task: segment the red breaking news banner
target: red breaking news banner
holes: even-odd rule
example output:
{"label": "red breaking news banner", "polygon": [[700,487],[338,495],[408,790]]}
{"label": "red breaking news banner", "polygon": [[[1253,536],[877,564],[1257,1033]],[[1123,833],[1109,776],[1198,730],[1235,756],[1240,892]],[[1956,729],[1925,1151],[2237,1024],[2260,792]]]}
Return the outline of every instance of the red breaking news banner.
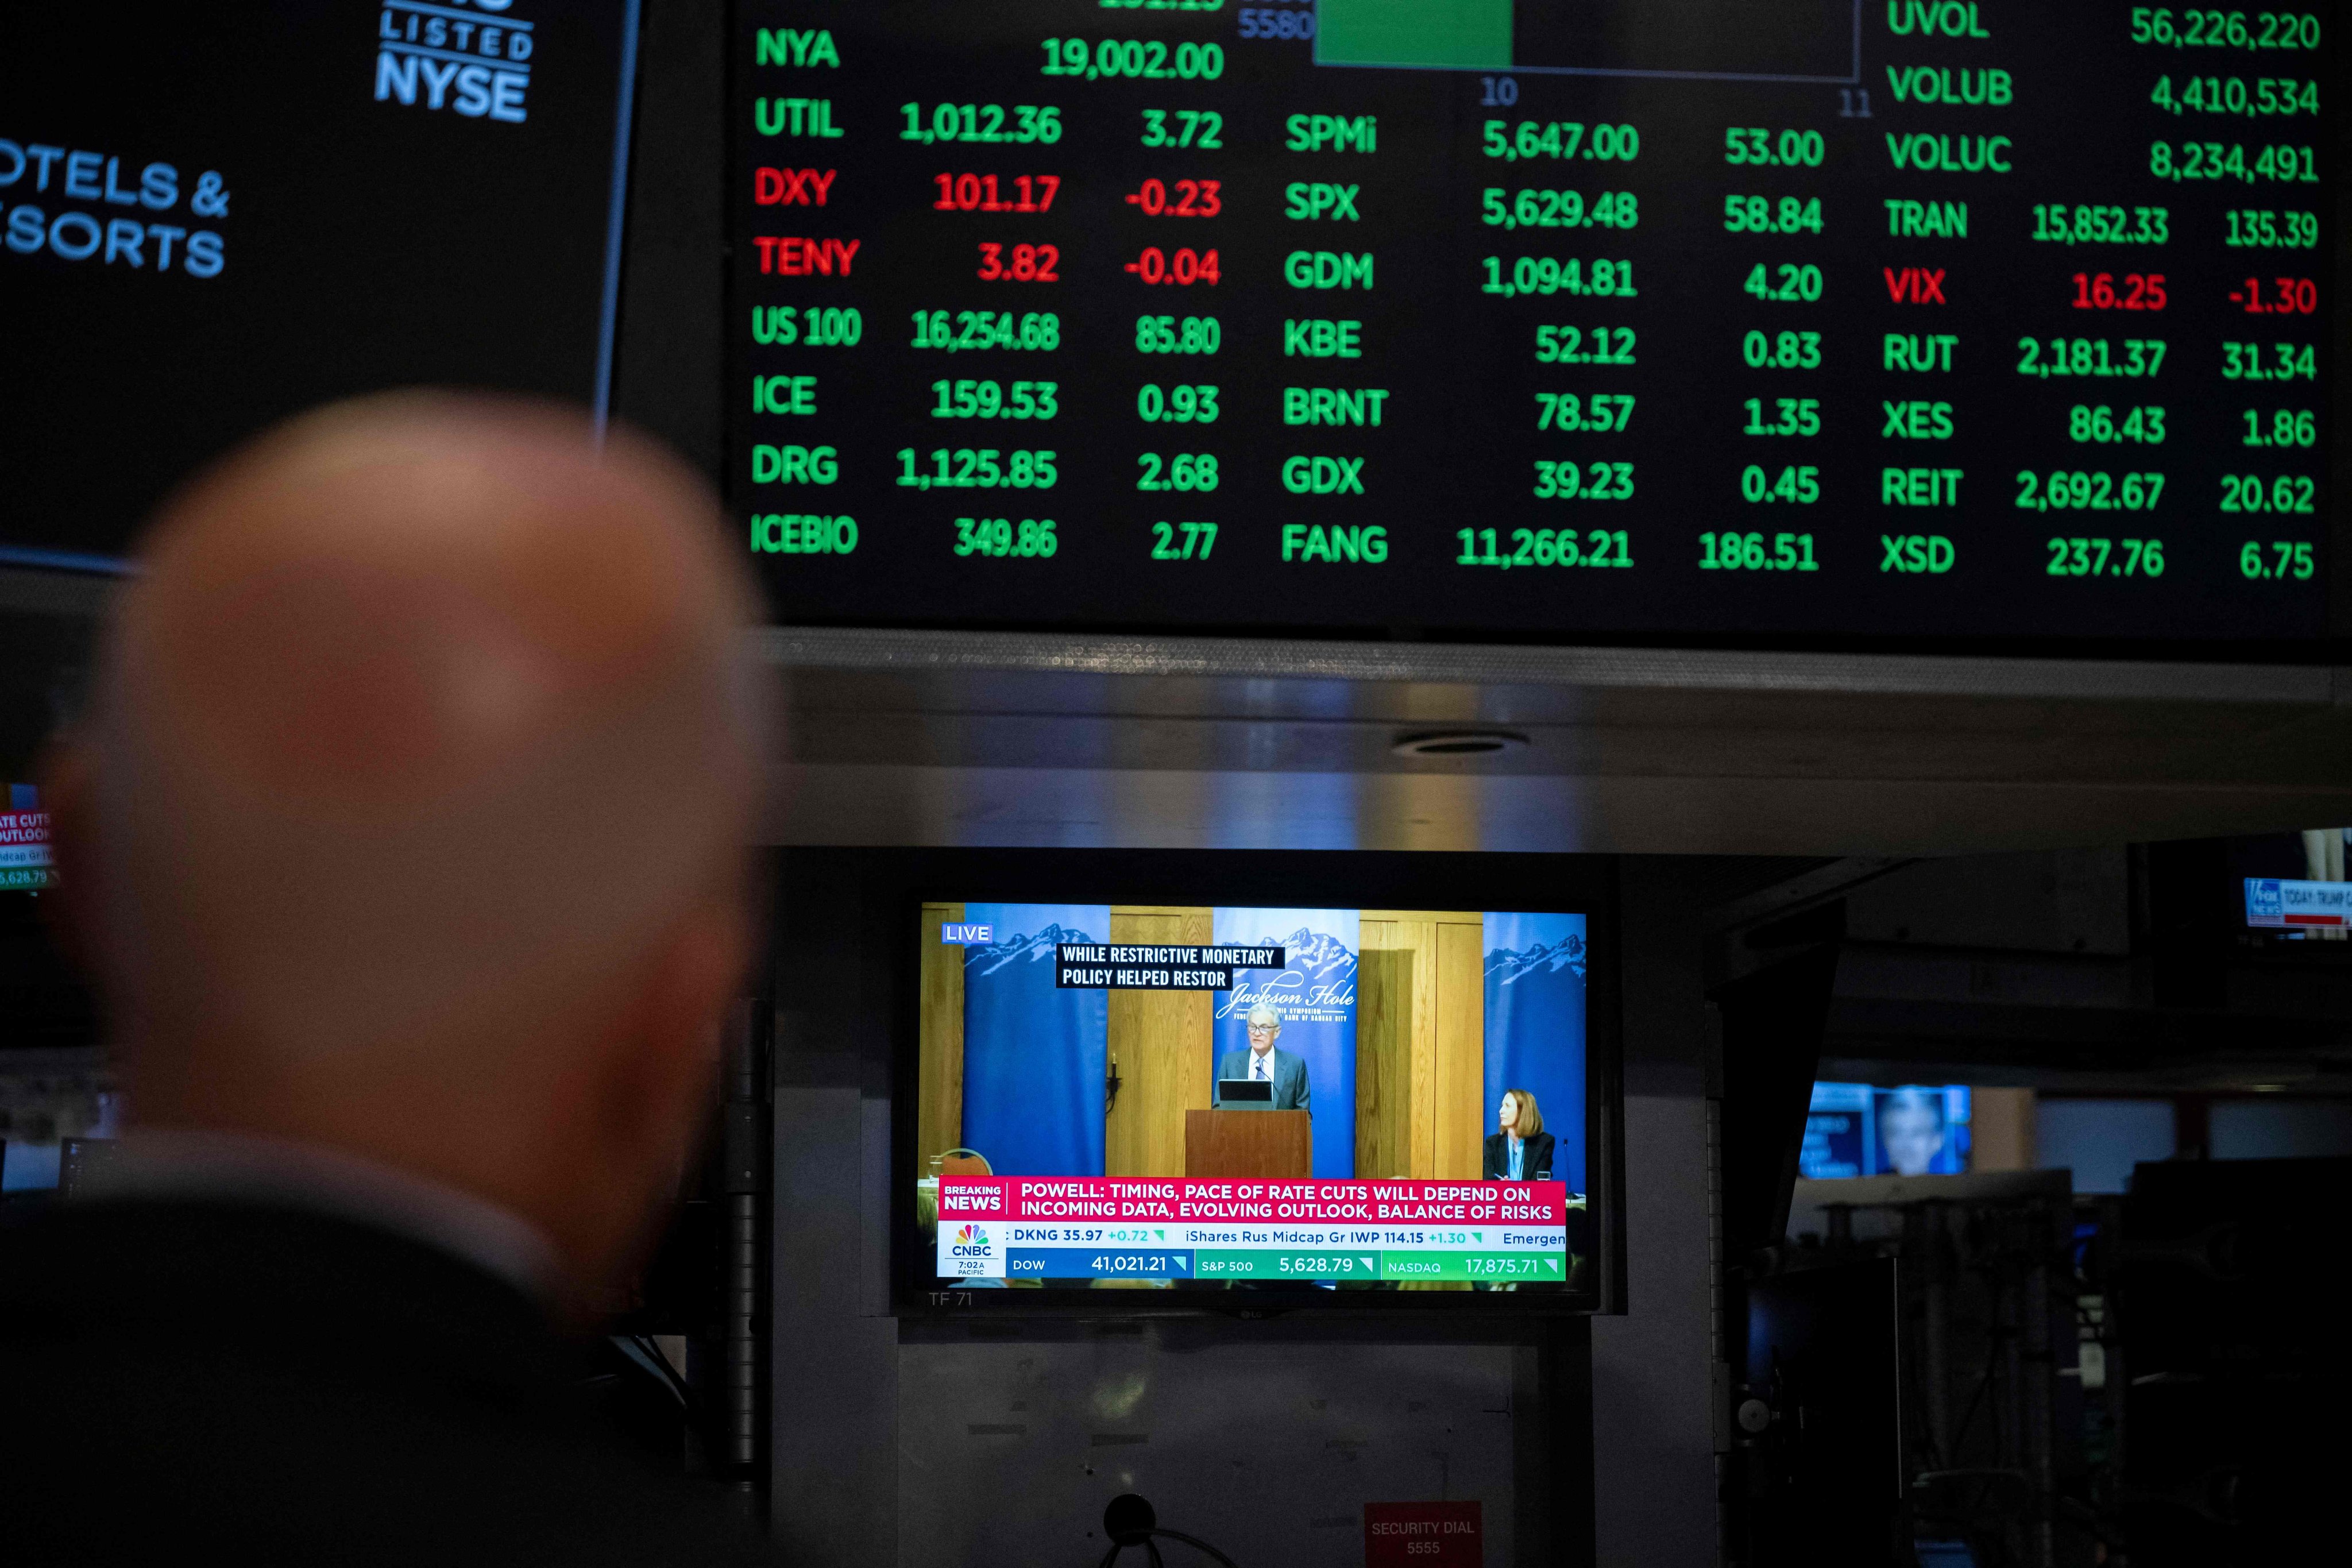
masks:
{"label": "red breaking news banner", "polygon": [[1475,1500],[1451,1501],[1373,1503],[1365,1504],[1365,1562],[1368,1568],[1483,1568],[1481,1502]]}
{"label": "red breaking news banner", "polygon": [[1308,1224],[1430,1224],[1563,1226],[1566,1218],[1566,1185],[1559,1182],[1475,1182],[1428,1180],[1276,1181],[1174,1178],[999,1177],[942,1176],[940,1183],[940,1215],[986,1217],[1006,1221],[1131,1220],[1182,1223],[1248,1222]]}

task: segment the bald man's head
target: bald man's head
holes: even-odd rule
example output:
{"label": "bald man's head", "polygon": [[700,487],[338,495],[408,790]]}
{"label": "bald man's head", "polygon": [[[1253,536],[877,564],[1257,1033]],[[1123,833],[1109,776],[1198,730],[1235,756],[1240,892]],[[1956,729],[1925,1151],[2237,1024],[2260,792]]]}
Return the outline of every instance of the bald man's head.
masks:
{"label": "bald man's head", "polygon": [[[86,927],[130,1054],[137,1115],[354,1144],[370,1119],[426,1121],[432,1135],[385,1135],[358,1152],[417,1166],[448,1145],[436,1176],[482,1187],[496,1159],[458,1146],[496,1124],[551,1157],[572,1118],[581,1139],[614,1136],[599,1095],[689,1094],[708,1068],[706,1038],[747,943],[745,853],[763,752],[761,692],[739,657],[755,604],[700,484],[671,459],[625,436],[597,450],[583,420],[531,405],[408,395],[346,405],[293,422],[213,470],[165,508],[110,627],[85,760]],[[653,1086],[587,1082],[698,1050],[706,1058]]]}

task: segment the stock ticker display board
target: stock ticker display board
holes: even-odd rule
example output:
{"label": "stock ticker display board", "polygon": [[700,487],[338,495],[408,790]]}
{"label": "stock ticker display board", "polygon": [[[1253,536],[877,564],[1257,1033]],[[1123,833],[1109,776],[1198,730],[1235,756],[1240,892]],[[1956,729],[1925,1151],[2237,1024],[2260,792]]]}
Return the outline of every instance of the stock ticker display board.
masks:
{"label": "stock ticker display board", "polygon": [[1654,636],[2291,643],[2327,634],[2337,49],[2333,6],[2249,11],[1994,0],[1346,0],[1245,5],[1223,0],[743,1],[732,46],[730,499],[787,621],[1526,637]]}

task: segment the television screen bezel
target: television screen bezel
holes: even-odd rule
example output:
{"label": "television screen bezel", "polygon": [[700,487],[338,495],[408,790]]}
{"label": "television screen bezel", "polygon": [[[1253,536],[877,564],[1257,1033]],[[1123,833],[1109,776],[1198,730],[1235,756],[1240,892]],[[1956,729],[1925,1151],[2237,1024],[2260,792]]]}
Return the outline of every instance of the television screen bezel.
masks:
{"label": "television screen bezel", "polygon": [[[1610,1315],[1624,1310],[1622,961],[1615,856],[1244,850],[1221,851],[937,851],[897,904],[902,950],[890,955],[894,991],[888,1221],[890,1309],[898,1318],[1040,1317],[1262,1317],[1280,1314]],[[1238,1290],[1108,1290],[1089,1288],[960,1289],[940,1280],[917,1220],[915,1183],[900,1178],[916,1162],[919,1081],[919,924],[926,903],[981,901],[1374,909],[1464,909],[1583,913],[1587,919],[1586,1121],[1588,1209],[1592,1217],[1594,1278],[1589,1289],[1493,1291],[1329,1290],[1312,1285]],[[966,876],[953,863],[969,856],[979,861]]]}

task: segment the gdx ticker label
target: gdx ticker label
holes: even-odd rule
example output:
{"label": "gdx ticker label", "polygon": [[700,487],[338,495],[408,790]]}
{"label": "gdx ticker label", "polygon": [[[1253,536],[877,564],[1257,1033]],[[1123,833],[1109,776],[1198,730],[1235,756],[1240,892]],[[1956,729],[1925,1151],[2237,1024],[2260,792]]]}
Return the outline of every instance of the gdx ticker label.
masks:
{"label": "gdx ticker label", "polygon": [[535,47],[534,23],[506,15],[514,0],[385,0],[379,16],[374,88],[375,100],[514,123],[523,123]]}

